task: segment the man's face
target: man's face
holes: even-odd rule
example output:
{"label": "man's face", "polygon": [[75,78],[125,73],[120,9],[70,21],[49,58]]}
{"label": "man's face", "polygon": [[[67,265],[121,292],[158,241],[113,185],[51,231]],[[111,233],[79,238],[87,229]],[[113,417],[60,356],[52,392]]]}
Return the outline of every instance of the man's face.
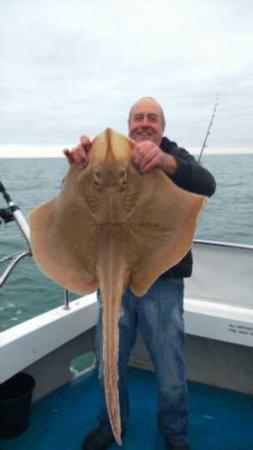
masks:
{"label": "man's face", "polygon": [[145,140],[148,140],[153,142],[159,146],[162,139],[164,129],[164,125],[162,117],[161,109],[157,103],[150,99],[143,99],[136,103],[132,108],[129,120],[129,137],[138,142]]}

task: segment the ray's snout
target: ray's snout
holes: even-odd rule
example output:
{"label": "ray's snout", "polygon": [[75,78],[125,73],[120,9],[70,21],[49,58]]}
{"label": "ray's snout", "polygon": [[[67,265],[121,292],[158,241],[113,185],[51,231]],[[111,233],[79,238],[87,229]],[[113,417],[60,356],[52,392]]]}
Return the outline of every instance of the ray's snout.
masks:
{"label": "ray's snout", "polygon": [[128,182],[128,164],[112,164],[105,167],[95,167],[92,174],[92,183],[94,187],[98,189],[117,188],[123,188],[127,186]]}

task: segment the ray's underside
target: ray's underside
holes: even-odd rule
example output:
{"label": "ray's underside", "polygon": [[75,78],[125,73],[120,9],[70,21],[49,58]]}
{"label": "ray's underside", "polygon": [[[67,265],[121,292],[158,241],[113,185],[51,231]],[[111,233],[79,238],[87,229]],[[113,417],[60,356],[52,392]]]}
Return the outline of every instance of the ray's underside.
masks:
{"label": "ray's underside", "polygon": [[118,358],[119,338],[118,323],[122,295],[128,285],[137,296],[143,296],[158,277],[165,271],[179,262],[191,247],[198,216],[207,198],[181,190],[159,168],[142,175],[130,161],[131,152],[134,142],[112,130],[108,129],[94,139],[89,155],[89,163],[85,168],[75,164],[70,167],[62,189],[57,197],[33,211],[30,216],[32,255],[43,272],[60,285],[76,293],[85,294],[100,288],[103,307],[103,340],[104,382],[107,406],[113,432],[117,443],[121,445],[121,432],[118,387]]}

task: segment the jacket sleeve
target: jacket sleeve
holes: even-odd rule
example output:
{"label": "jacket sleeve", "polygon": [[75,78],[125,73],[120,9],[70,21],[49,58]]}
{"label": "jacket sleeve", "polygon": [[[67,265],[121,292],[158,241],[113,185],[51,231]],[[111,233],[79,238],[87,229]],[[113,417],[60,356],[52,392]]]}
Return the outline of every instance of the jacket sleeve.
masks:
{"label": "jacket sleeve", "polygon": [[175,174],[171,176],[171,179],[180,187],[191,192],[210,197],[214,194],[216,187],[216,183],[214,178],[212,174],[198,163],[193,156],[188,153],[185,149],[176,146],[171,149],[170,154],[176,159],[178,166],[177,170]]}

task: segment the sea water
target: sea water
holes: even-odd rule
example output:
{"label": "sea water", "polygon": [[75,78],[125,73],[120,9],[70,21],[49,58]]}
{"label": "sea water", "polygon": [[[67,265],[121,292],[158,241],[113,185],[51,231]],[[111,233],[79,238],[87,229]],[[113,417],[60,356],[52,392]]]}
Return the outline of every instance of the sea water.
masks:
{"label": "sea water", "polygon": [[[195,238],[201,239],[253,245],[253,155],[203,155],[202,164],[214,174],[217,184],[216,194],[208,202],[200,218]],[[19,323],[41,313],[63,304],[63,289],[56,285],[42,274],[33,261],[31,257],[27,257],[18,264],[0,291],[0,331]],[[0,180],[13,199],[27,218],[30,211],[56,195],[59,190],[64,176],[67,170],[66,160],[59,158],[45,158],[27,159],[0,159]],[[6,255],[17,253],[28,248],[26,243],[15,222],[0,225],[0,259]],[[4,262],[0,264],[0,275],[8,263]],[[6,203],[1,196],[0,201],[0,208],[6,207]],[[71,300],[78,296],[71,295]]]}

